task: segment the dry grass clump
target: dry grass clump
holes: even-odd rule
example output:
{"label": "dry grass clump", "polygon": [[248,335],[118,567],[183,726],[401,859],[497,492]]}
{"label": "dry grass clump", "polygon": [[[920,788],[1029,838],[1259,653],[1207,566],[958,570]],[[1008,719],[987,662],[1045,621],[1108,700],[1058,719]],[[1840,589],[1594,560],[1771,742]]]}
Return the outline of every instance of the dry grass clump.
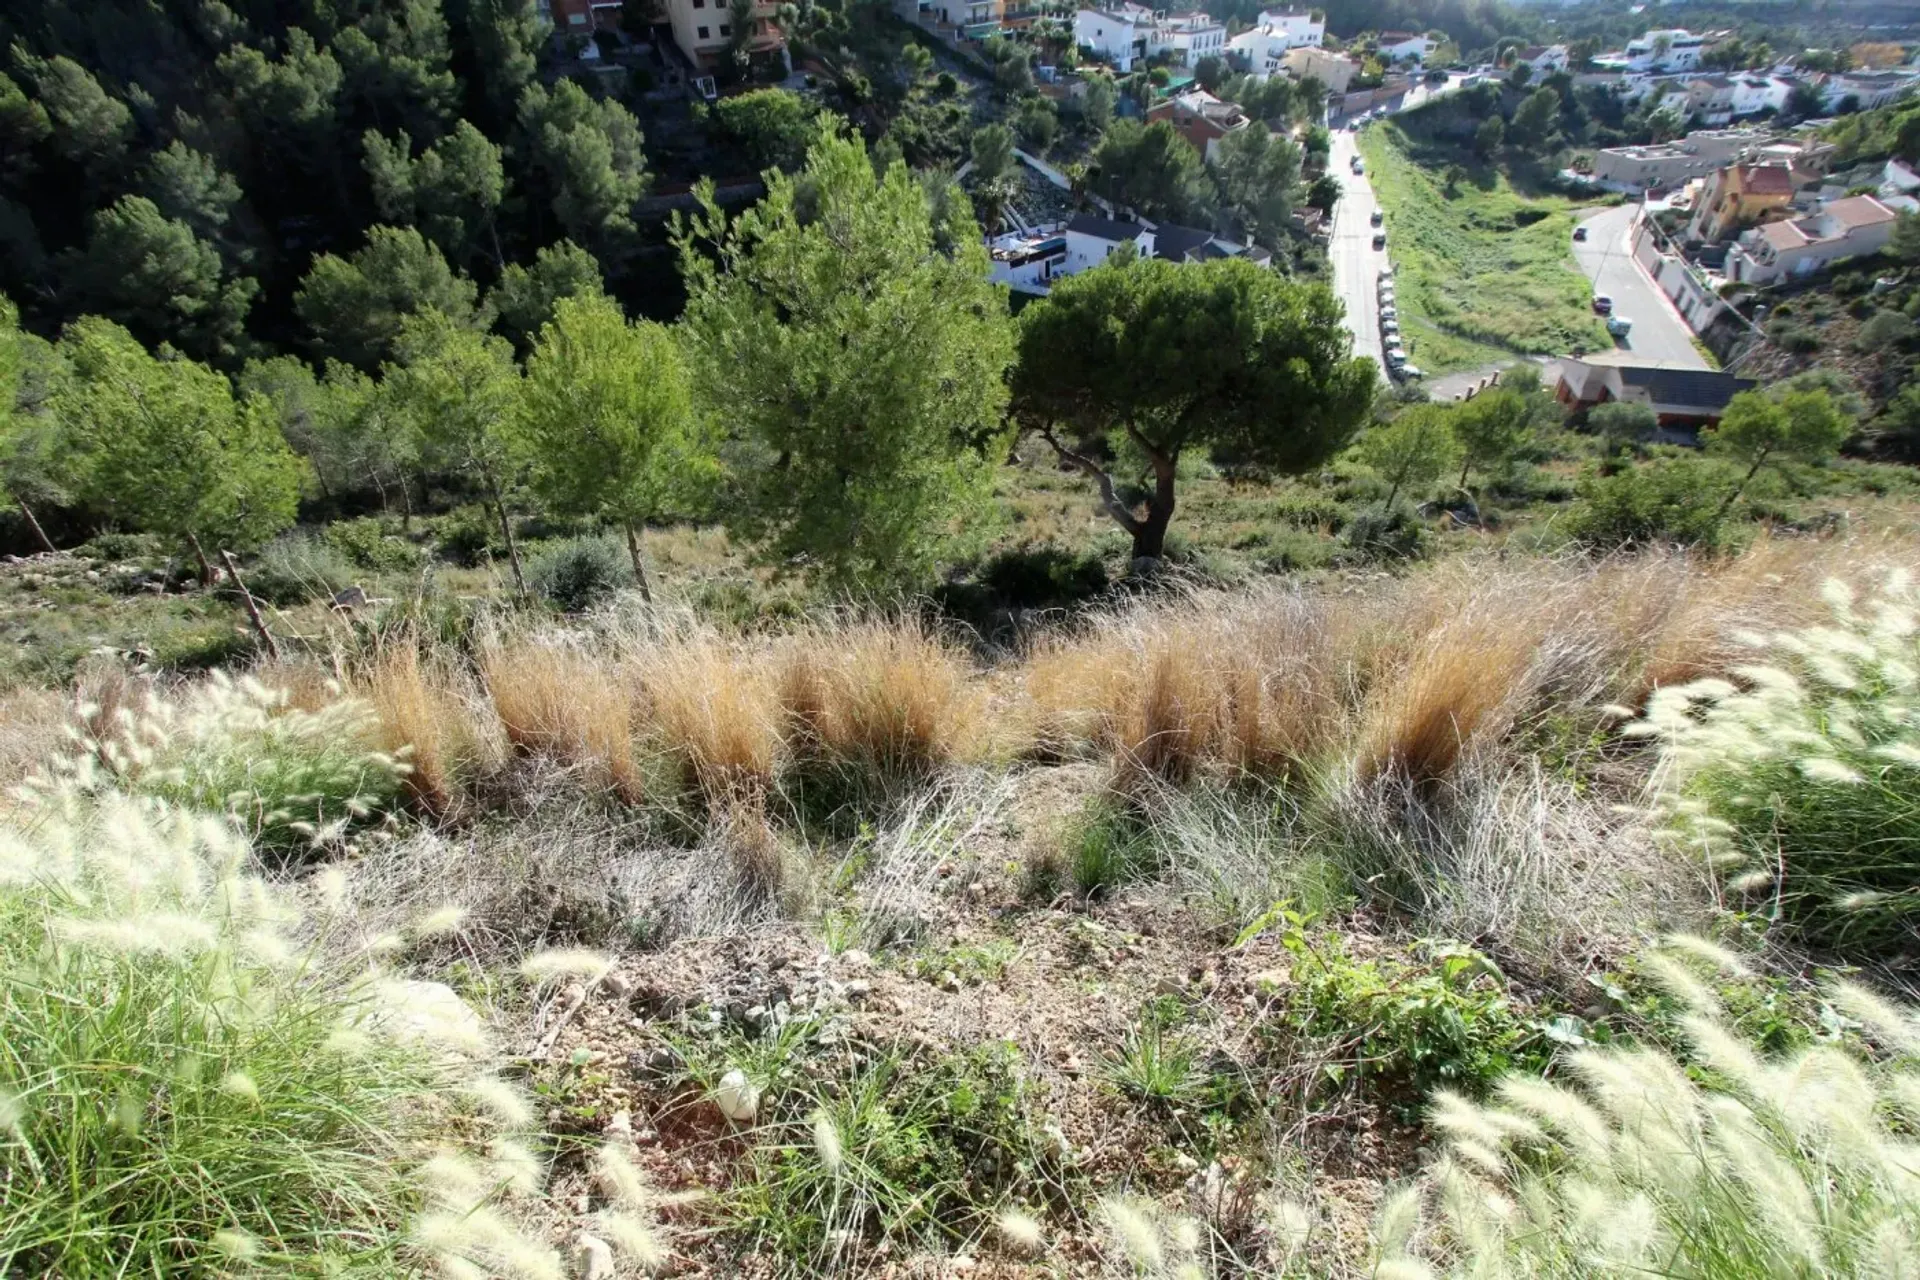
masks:
{"label": "dry grass clump", "polygon": [[985,692],[967,655],[913,620],[860,623],[839,630],[816,630],[787,641],[778,655],[777,690],[797,750],[855,766],[883,778],[922,777],[942,767],[980,756],[990,749]]}
{"label": "dry grass clump", "polygon": [[574,645],[556,640],[493,637],[483,642],[478,656],[481,676],[508,742],[515,749],[589,771],[626,803],[638,803],[642,793],[641,773],[632,745],[632,710],[629,692],[604,663]]}
{"label": "dry grass clump", "polygon": [[684,779],[714,805],[760,801],[772,790],[787,753],[781,715],[765,655],[703,635],[653,647],[634,657],[649,729],[657,744],[679,763]]}
{"label": "dry grass clump", "polygon": [[469,690],[464,690],[458,677],[441,663],[423,659],[416,643],[404,642],[382,647],[358,682],[378,717],[382,748],[390,752],[410,745],[412,770],[405,783],[409,796],[428,814],[437,818],[455,813],[471,774],[486,754],[486,743],[468,708]]}
{"label": "dry grass clump", "polygon": [[1023,682],[1031,743],[1043,757],[1064,757],[1092,750],[1112,754],[1121,780],[1184,784],[1209,763],[1260,776],[1284,776],[1316,756],[1339,736],[1353,684],[1354,636],[1361,612],[1290,589],[1238,598],[1187,595],[1174,602],[1135,606],[1104,616],[1074,635],[1042,639],[1026,662]]}

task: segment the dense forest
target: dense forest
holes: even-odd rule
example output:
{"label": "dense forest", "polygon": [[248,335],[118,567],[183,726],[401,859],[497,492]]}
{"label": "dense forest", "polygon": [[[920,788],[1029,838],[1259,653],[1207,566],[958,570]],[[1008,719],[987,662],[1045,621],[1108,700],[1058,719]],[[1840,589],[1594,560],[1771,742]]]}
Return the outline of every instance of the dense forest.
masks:
{"label": "dense forest", "polygon": [[672,270],[639,272],[633,205],[648,183],[640,126],[629,109],[568,79],[548,85],[538,74],[550,43],[529,0],[309,0],[305,3],[110,0],[100,3],[24,0],[0,16],[0,41],[8,50],[0,88],[0,289],[19,302],[27,326],[47,335],[83,314],[115,319],[148,344],[164,343],[232,372],[249,356],[292,351],[373,369],[398,330],[397,309],[423,297],[453,315],[485,306],[516,337],[539,320],[541,303],[598,269],[622,298],[645,309],[649,291],[672,287]]}

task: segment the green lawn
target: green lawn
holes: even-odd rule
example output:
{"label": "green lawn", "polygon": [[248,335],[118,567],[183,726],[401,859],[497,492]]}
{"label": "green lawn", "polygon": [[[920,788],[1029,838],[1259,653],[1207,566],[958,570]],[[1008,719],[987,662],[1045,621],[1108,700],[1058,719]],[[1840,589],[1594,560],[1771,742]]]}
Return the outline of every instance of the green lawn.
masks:
{"label": "green lawn", "polygon": [[1413,162],[1398,127],[1390,123],[1367,128],[1359,140],[1376,196],[1385,211],[1397,281],[1401,327],[1416,361],[1431,373],[1470,368],[1517,354],[1578,354],[1610,347],[1604,327],[1590,312],[1591,286],[1571,259],[1570,238],[1579,205],[1560,197],[1524,197],[1513,190],[1504,175],[1491,175],[1488,189],[1465,179],[1449,197],[1442,176]]}

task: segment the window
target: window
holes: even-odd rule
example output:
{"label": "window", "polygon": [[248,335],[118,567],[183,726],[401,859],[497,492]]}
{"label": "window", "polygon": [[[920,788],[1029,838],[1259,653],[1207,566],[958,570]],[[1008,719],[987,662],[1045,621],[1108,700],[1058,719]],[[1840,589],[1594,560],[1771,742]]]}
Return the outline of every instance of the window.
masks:
{"label": "window", "polygon": [[729,38],[731,33],[731,28],[729,24],[722,24],[719,28],[719,35],[723,38]]}
{"label": "window", "polygon": [[709,27],[704,25],[697,28],[697,34],[699,39],[708,39],[710,34]]}

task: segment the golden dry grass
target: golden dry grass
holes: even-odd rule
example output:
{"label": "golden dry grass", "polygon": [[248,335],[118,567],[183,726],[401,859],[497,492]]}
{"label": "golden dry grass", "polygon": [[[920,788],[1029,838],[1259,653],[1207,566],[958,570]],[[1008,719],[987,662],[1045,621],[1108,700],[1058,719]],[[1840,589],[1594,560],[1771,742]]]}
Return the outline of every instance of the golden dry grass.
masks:
{"label": "golden dry grass", "polygon": [[478,657],[481,676],[509,745],[519,751],[546,757],[587,771],[627,803],[638,803],[642,793],[641,775],[632,742],[633,721],[630,695],[611,663],[570,644],[536,638],[493,638],[483,643]]}
{"label": "golden dry grass", "polygon": [[870,622],[827,633],[813,632],[797,640],[814,651],[801,659],[790,655],[780,690],[794,700],[783,705],[789,721],[813,734],[821,753],[886,777],[922,775],[939,767],[983,754],[989,747],[985,689],[965,654],[912,621],[888,623]]}
{"label": "golden dry grass", "polygon": [[484,756],[484,740],[456,677],[441,664],[423,660],[417,644],[404,642],[386,645],[374,658],[357,685],[374,708],[380,726],[381,750],[392,752],[409,747],[411,771],[404,782],[408,792],[423,810],[437,818],[456,812],[470,775]]}
{"label": "golden dry grass", "polygon": [[710,805],[762,799],[774,785],[787,753],[781,713],[764,654],[703,635],[651,647],[631,658],[650,732],[657,745],[678,763],[685,781],[700,791]]}

